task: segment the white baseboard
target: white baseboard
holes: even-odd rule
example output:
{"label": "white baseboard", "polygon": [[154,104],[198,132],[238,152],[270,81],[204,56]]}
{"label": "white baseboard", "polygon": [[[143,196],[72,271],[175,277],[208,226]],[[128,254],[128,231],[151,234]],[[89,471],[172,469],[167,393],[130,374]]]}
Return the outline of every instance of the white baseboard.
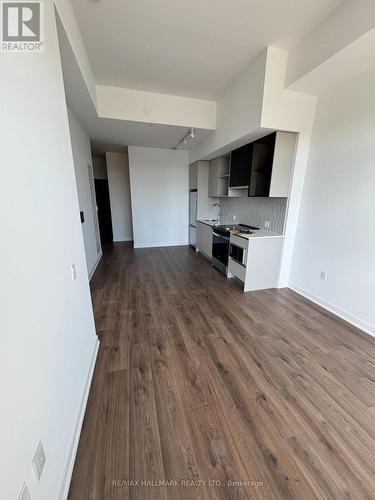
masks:
{"label": "white baseboard", "polygon": [[297,293],[308,299],[332,313],[343,319],[368,334],[375,337],[375,326],[372,325],[360,319],[348,312],[330,303],[318,296],[298,286],[290,283],[288,287]]}
{"label": "white baseboard", "polygon": [[78,416],[74,430],[72,440],[67,457],[60,487],[58,496],[58,500],[66,500],[68,496],[71,479],[75,460],[79,442],[85,412],[93,375],[100,342],[97,338],[93,351],[85,387],[82,397]]}
{"label": "white baseboard", "polygon": [[133,237],[131,236],[126,236],[128,237],[124,237],[119,239],[114,239],[113,241],[114,243],[119,242],[128,242],[133,241]]}
{"label": "white baseboard", "polygon": [[287,283],[282,282],[282,283],[279,282],[276,286],[277,289],[288,288],[289,286],[289,284]]}
{"label": "white baseboard", "polygon": [[144,244],[134,244],[134,248],[154,248],[161,247],[180,246],[187,246],[190,244],[186,241],[182,242],[178,242],[164,242]]}
{"label": "white baseboard", "polygon": [[103,254],[102,250],[101,250],[91,271],[89,274],[89,281],[90,281],[103,255]]}

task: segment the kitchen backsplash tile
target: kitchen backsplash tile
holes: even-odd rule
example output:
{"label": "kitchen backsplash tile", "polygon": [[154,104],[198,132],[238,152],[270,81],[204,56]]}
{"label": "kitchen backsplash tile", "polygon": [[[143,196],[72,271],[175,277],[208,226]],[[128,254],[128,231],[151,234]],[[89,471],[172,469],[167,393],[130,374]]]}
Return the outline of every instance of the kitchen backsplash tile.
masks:
{"label": "kitchen backsplash tile", "polygon": [[255,226],[264,229],[266,221],[270,222],[269,230],[273,232],[282,233],[284,228],[284,224],[287,204],[287,198],[251,198],[220,198],[220,220],[227,224],[232,223],[242,223]]}

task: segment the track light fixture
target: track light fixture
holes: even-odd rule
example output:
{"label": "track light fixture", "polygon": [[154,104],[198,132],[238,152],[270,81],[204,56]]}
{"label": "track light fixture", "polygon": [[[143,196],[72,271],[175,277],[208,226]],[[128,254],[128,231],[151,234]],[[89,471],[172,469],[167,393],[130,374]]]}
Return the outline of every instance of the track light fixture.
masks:
{"label": "track light fixture", "polygon": [[194,128],[190,128],[188,131],[181,139],[174,148],[173,146],[172,149],[180,149],[181,144],[187,144],[188,140],[188,138],[194,139],[195,137]]}

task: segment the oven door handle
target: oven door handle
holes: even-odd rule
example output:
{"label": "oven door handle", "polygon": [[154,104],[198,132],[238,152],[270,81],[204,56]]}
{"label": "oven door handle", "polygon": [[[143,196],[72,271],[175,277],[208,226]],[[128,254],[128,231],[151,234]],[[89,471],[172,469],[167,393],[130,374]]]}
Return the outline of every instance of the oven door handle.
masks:
{"label": "oven door handle", "polygon": [[246,267],[247,255],[247,249],[243,249],[242,261],[242,265]]}

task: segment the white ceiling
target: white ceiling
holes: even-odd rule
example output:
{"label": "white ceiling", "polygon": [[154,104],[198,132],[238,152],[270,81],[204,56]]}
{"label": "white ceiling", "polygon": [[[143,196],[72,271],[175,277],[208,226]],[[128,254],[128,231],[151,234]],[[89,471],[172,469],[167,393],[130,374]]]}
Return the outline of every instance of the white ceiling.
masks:
{"label": "white ceiling", "polygon": [[[93,104],[84,81],[76,59],[59,17],[57,15],[57,23],[61,58],[64,82],[67,103],[90,137],[93,147],[93,152],[97,154],[106,151],[115,151],[122,150],[126,145],[168,148],[174,147],[189,130],[185,127],[145,123],[113,119],[99,118]],[[182,144],[180,149],[191,149],[212,131],[194,128],[195,138],[189,139],[186,145]]]}
{"label": "white ceiling", "polygon": [[128,88],[186,96],[214,99],[223,92],[234,78],[242,72],[256,55],[268,44],[288,49],[304,36],[343,0],[72,0],[78,21],[97,83]]}

